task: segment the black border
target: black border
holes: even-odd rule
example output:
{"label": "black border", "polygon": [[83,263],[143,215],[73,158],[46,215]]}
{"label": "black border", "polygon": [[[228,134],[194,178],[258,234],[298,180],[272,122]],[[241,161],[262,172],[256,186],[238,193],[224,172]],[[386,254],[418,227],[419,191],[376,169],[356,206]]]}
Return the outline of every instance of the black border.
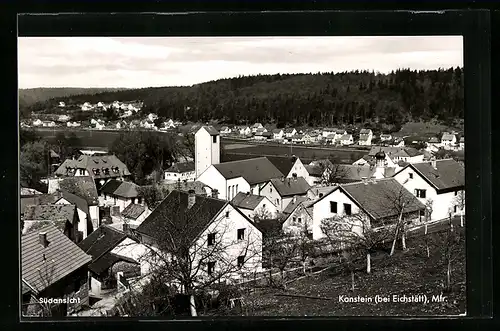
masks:
{"label": "black border", "polygon": [[[36,15],[20,16],[18,21],[20,36],[81,36],[85,35],[135,36],[242,35],[400,35],[464,35],[464,51],[466,122],[467,150],[466,155],[467,210],[471,218],[467,225],[467,314],[486,317],[492,314],[491,218],[491,177],[490,74],[490,19],[488,11],[474,11],[447,11],[442,13],[396,12],[295,12],[265,13],[253,12],[199,13],[168,15],[142,14],[93,14],[83,15],[61,14],[48,16]],[[401,325],[400,318],[384,318],[347,319],[343,318],[314,319],[309,321],[284,318],[278,320],[292,320],[294,325],[313,328],[332,320],[339,320],[335,324],[356,326],[379,325],[385,320],[393,320],[390,324]],[[10,192],[17,192],[17,161],[17,146],[8,144],[6,151],[10,157],[4,158],[4,164],[15,167],[3,175],[2,181],[8,180],[4,187]],[[15,281],[9,289],[9,293],[14,293],[17,304],[19,300],[18,288],[13,285],[19,283],[18,275],[11,272]],[[3,126],[17,126],[17,114],[9,113],[9,120],[2,121]],[[5,207],[17,205],[17,197],[8,195],[1,204]],[[245,319],[246,326],[261,327],[264,319]],[[9,220],[17,219],[17,207],[9,210],[2,210]],[[131,324],[131,320],[107,318],[103,323]],[[421,328],[424,318],[402,318]],[[241,327],[242,319],[225,322],[224,327]],[[11,222],[12,229],[3,231],[19,233],[16,222]],[[18,305],[9,305],[13,312],[18,315]],[[70,324],[90,325],[90,320]],[[271,323],[275,328],[282,321],[275,321]],[[483,323],[474,320],[473,325],[478,326]],[[219,320],[208,324],[220,324]],[[194,322],[189,325],[206,323]],[[17,104],[17,94],[13,104]],[[442,325],[445,321],[435,322]],[[15,70],[17,66],[7,68]]]}

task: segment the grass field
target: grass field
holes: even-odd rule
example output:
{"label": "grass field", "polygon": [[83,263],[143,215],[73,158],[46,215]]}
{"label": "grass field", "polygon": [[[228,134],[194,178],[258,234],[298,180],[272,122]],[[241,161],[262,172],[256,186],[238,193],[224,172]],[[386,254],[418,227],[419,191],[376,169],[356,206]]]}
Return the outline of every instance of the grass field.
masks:
{"label": "grass field", "polygon": [[[322,273],[295,281],[289,284],[286,291],[270,289],[264,292],[247,295],[244,299],[250,315],[261,316],[419,316],[456,315],[465,313],[466,292],[465,283],[466,278],[465,261],[465,239],[462,239],[460,248],[456,253],[456,259],[452,265],[452,292],[443,294],[448,298],[443,302],[432,302],[432,297],[443,293],[442,286],[446,278],[446,265],[443,255],[445,232],[434,233],[430,259],[426,257],[426,249],[421,240],[415,238],[408,241],[408,251],[397,251],[392,257],[383,256],[372,262],[372,274],[367,274],[363,271],[357,271],[355,279],[355,292],[350,291],[351,281],[351,275],[334,270],[327,270]],[[359,296],[373,298],[378,295],[392,298],[392,295],[426,295],[429,303],[400,303],[396,302],[378,303],[345,303],[338,299],[343,295],[349,297]],[[289,294],[316,297],[312,298],[281,296],[283,294]]]}

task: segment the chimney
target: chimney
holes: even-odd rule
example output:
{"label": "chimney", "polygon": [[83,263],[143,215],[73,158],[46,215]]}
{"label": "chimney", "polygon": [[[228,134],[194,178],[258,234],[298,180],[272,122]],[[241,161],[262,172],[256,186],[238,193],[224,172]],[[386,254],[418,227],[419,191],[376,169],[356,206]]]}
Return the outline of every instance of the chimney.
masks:
{"label": "chimney", "polygon": [[123,232],[125,232],[125,233],[129,232],[129,224],[127,223],[123,223]]}
{"label": "chimney", "polygon": [[368,178],[367,177],[363,177],[361,178],[363,183],[366,185],[368,184]]}
{"label": "chimney", "polygon": [[296,202],[296,196],[293,196],[292,201],[293,204],[297,203]]}
{"label": "chimney", "polygon": [[282,183],[283,182],[285,181],[285,177],[283,175],[281,178]]}
{"label": "chimney", "polygon": [[217,189],[212,189],[212,198],[218,198],[219,193]]}
{"label": "chimney", "polygon": [[40,232],[39,235],[39,241],[41,245],[45,248],[48,246],[47,233],[45,232]]}
{"label": "chimney", "polygon": [[195,195],[195,191],[191,189],[191,190],[188,191],[188,204],[187,208],[190,209],[195,203],[196,199]]}
{"label": "chimney", "polygon": [[436,170],[437,170],[436,158],[435,160],[435,158],[431,158],[431,162],[430,162],[432,167]]}

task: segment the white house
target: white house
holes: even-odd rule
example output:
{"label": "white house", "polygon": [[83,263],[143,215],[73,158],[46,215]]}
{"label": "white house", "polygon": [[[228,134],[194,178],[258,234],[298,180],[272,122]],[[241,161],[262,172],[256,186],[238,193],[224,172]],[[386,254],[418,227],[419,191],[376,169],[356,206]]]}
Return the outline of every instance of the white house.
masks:
{"label": "white house", "polygon": [[90,210],[87,201],[83,198],[68,192],[64,191],[59,191],[55,193],[55,204],[74,205],[76,206],[79,219],[78,226],[78,230],[81,234],[81,240],[85,239],[94,229],[92,223],[90,215]]}
{"label": "white house", "polygon": [[271,156],[266,158],[287,178],[300,177],[306,178],[308,175],[307,169],[300,159],[301,158],[294,157],[288,158],[290,157],[281,157],[277,156],[271,157]]}
{"label": "white house", "polygon": [[329,193],[338,186],[336,185],[329,185],[327,186],[314,186],[312,187],[308,190],[307,195],[308,200],[313,201],[323,197],[325,195]]}
{"label": "white house", "polygon": [[282,139],[284,135],[284,131],[281,129],[274,129],[273,131],[272,129],[273,139]]}
{"label": "white house", "polygon": [[317,133],[311,132],[309,133],[304,134],[303,139],[304,143],[307,144],[312,144],[317,143],[319,139],[318,140],[319,135]]}
{"label": "white house", "polygon": [[138,227],[149,215],[151,211],[148,207],[143,204],[130,204],[120,213],[125,223],[129,224],[129,228],[134,229]]}
{"label": "white house", "polygon": [[45,127],[55,127],[56,125],[57,124],[53,121],[42,121],[42,126]]}
{"label": "white house", "polygon": [[79,127],[82,125],[78,122],[72,122],[68,121],[67,123],[67,127]]}
{"label": "white house", "polygon": [[297,134],[297,130],[294,128],[285,128],[284,133],[285,137],[290,139],[295,135]]}
{"label": "white house", "polygon": [[343,140],[343,138],[347,138],[346,141],[349,140],[348,137],[344,137],[348,135],[347,131],[343,129],[337,129],[335,132],[335,144],[341,143],[341,140]]}
{"label": "white house", "polygon": [[425,209],[425,206],[393,178],[386,178],[378,180],[368,180],[363,182],[340,185],[335,188],[327,194],[313,202],[309,208],[309,212],[312,213],[312,236],[314,240],[320,239],[325,236],[321,229],[321,224],[322,220],[338,216],[349,217],[357,215],[360,216],[358,225],[352,230],[361,234],[362,230],[361,221],[372,228],[376,228],[394,223],[399,216],[398,210],[404,207],[394,205],[396,201],[405,201],[403,215],[408,221],[419,220]]}
{"label": "white house", "polygon": [[253,139],[257,141],[263,141],[268,139],[266,138],[268,137],[264,136],[264,132],[255,132]]}
{"label": "white house", "polygon": [[331,135],[335,135],[335,134],[337,130],[338,129],[332,128],[324,128],[322,132],[323,139],[324,138],[326,138],[330,136]]}
{"label": "white house", "polygon": [[385,141],[386,145],[392,147],[403,147],[405,146],[405,142],[404,139],[400,138],[394,138],[394,139],[387,141]]}
{"label": "white house", "polygon": [[195,162],[185,162],[181,163],[173,163],[169,168],[165,170],[164,175],[164,181],[168,182],[187,181],[193,181],[196,179],[195,166]]}
{"label": "white house", "polygon": [[304,139],[303,135],[299,134],[295,134],[297,135],[292,136],[292,143],[297,144],[304,144]]}
{"label": "white house", "polygon": [[381,142],[388,141],[392,140],[392,135],[390,134],[381,134],[380,136],[380,140],[383,141]]}
{"label": "white house", "polygon": [[57,204],[42,204],[38,205],[27,205],[24,210],[22,234],[32,233],[41,227],[51,224],[57,228],[72,241],[76,243],[80,242],[82,240],[82,236],[79,232],[79,218],[76,207],[75,205]]}
{"label": "white house", "polygon": [[441,146],[441,144],[439,140],[435,137],[433,137],[429,139],[430,140],[426,143],[426,147],[425,150],[429,152],[434,152],[438,151]]}
{"label": "white house", "polygon": [[283,177],[279,178],[271,179],[262,189],[260,194],[268,198],[277,208],[279,212],[283,211],[291,201],[298,196],[307,196],[307,192],[311,187],[304,178],[300,177],[288,178]]}
{"label": "white house", "polygon": [[32,124],[34,126],[41,126],[43,124],[41,120],[39,119],[37,119],[33,121]]}
{"label": "white house", "polygon": [[251,130],[252,133],[254,133],[258,131],[259,129],[263,129],[264,128],[262,124],[260,123],[254,123],[256,124],[252,125]]}
{"label": "white house", "polygon": [[62,108],[65,107],[65,103],[63,102],[59,102],[59,105],[58,106]]}
{"label": "white house", "polygon": [[242,136],[247,136],[251,134],[252,132],[252,130],[247,126],[243,127],[239,129],[239,134]]}
{"label": "white house", "polygon": [[58,117],[58,121],[63,122],[68,122],[70,120],[70,116],[66,115],[61,115]]}
{"label": "white house", "polygon": [[[414,148],[409,147],[403,148],[405,147],[398,147],[386,146],[378,147],[373,146],[368,155],[368,156],[373,158],[378,152],[383,151],[391,160],[394,165],[401,161],[409,163],[414,163],[423,162],[424,157],[423,153]],[[392,167],[392,164],[387,165]]]}
{"label": "white house", "polygon": [[465,188],[465,171],[464,166],[452,159],[447,159],[433,161],[409,164],[397,173],[393,177],[424,204],[432,207],[431,220],[439,220],[449,217],[450,211],[454,216],[464,211],[459,200],[463,197]]}
{"label": "white house", "polygon": [[143,200],[138,191],[138,185],[131,182],[122,181],[114,179],[111,179],[100,189],[99,204],[106,207],[118,206],[120,212],[124,210],[127,206],[134,203],[139,204],[143,203]]}
{"label": "white house", "polygon": [[197,179],[212,165],[220,163],[220,136],[218,131],[212,126],[203,126],[196,132],[195,137],[195,175]]}
{"label": "white house", "polygon": [[230,134],[232,132],[231,128],[228,127],[228,126],[224,126],[220,129],[220,133],[223,134]]}
{"label": "white house", "polygon": [[[210,278],[219,271],[227,270],[221,278],[228,281],[238,279],[242,274],[262,271],[262,233],[244,213],[227,201],[199,195],[189,192],[172,191],[134,232],[140,237],[140,242],[160,250],[159,242],[169,242],[178,247],[186,245],[191,254],[192,259],[191,268],[194,281]],[[166,257],[171,256],[169,252],[163,251]],[[168,222],[166,218],[176,220],[176,222]],[[149,264],[154,265],[155,261]]]}
{"label": "white house", "polygon": [[[149,113],[151,114],[148,114],[147,119],[148,121],[153,122],[158,118],[158,115],[153,113]],[[130,110],[129,108],[128,110]]]}
{"label": "white house", "polygon": [[457,144],[457,140],[456,135],[452,133],[444,132],[441,138],[441,146],[445,149],[453,149],[453,147]]}
{"label": "white house", "polygon": [[342,145],[352,145],[354,143],[353,136],[350,134],[343,134],[338,140],[338,142]]}
{"label": "white house", "polygon": [[240,192],[232,199],[231,204],[238,208],[242,212],[249,218],[252,220],[256,217],[269,219],[274,218],[277,216],[278,211],[276,207],[267,197],[246,193]]}
{"label": "white house", "polygon": [[313,239],[312,229],[313,219],[313,211],[311,207],[313,202],[309,200],[305,200],[295,205],[295,206],[287,215],[282,225],[283,232],[294,235],[298,236],[302,236],[305,234],[309,239]]}
{"label": "white house", "polygon": [[88,111],[94,108],[92,106],[89,102],[85,102],[81,107],[81,110],[84,111]]}
{"label": "white house", "polygon": [[358,144],[361,146],[370,146],[373,138],[373,133],[371,129],[363,129],[360,131],[359,142]]}
{"label": "white house", "polygon": [[310,186],[314,186],[321,183],[328,175],[328,173],[333,167],[333,163],[327,159],[322,160],[317,160],[313,161],[307,165],[304,165],[308,175],[304,177]]}

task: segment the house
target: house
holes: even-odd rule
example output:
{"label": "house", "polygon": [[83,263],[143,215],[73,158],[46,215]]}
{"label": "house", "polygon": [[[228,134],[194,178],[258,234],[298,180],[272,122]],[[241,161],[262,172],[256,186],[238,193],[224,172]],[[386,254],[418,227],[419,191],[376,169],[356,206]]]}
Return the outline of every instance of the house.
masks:
{"label": "house", "polygon": [[[400,213],[402,209],[403,216],[408,222],[420,219],[424,212],[425,206],[392,177],[378,180],[367,180],[363,182],[340,185],[335,188],[329,193],[318,199],[311,204],[310,209],[312,212],[312,236],[314,240],[320,239],[325,236],[321,229],[321,222],[325,219],[337,216],[344,216],[348,217],[352,215],[359,216],[359,220],[373,228],[394,224],[399,217]],[[362,234],[363,229],[359,223],[352,231]],[[404,201],[404,207],[395,205],[399,201]]]}
{"label": "house", "polygon": [[381,134],[380,136],[380,140],[383,141],[381,142],[388,141],[392,140],[392,135],[390,134]]}
{"label": "house", "polygon": [[253,133],[257,132],[258,129],[262,129],[264,128],[262,124],[260,123],[255,123],[253,126],[252,124],[251,131]]}
{"label": "house", "polygon": [[218,191],[220,199],[231,200],[240,192],[249,193],[258,195],[261,189],[270,179],[283,177],[283,174],[265,157],[256,158],[227,162],[211,165],[197,180]]}
{"label": "house", "polygon": [[373,156],[365,155],[363,157],[352,163],[352,165],[357,166],[368,166],[373,165],[375,164]]}
{"label": "house", "polygon": [[66,115],[61,115],[58,117],[58,121],[61,122],[68,122],[70,120],[70,116]]}
{"label": "house", "polygon": [[[294,208],[290,212],[285,214],[285,219],[282,225],[283,232],[289,234],[297,236],[301,236],[305,235],[307,238],[311,239],[313,238],[312,234],[313,212],[312,208],[311,208],[313,201],[308,200],[304,200],[294,205]],[[291,206],[292,204],[288,205]]]}
{"label": "house", "polygon": [[118,207],[119,212],[123,211],[128,205],[136,203],[141,205],[144,201],[138,191],[139,186],[131,182],[124,181],[120,181],[115,179],[111,179],[100,189],[99,206],[111,207],[113,206]]}
{"label": "house", "polygon": [[52,224],[72,241],[78,243],[83,239],[81,234],[78,230],[79,217],[75,205],[55,204],[47,204],[43,205],[34,205],[26,206],[24,213],[23,226],[22,231],[23,235],[29,233],[36,232],[41,228],[48,224]]}
{"label": "house", "polygon": [[272,129],[273,139],[282,139],[284,135],[284,131],[281,129],[274,129],[273,131]]}
{"label": "house", "polygon": [[[161,183],[161,188],[169,192],[176,190],[186,192],[193,190],[195,191],[195,194],[202,195],[211,196],[214,194],[218,194],[218,192],[213,192],[212,188],[205,184],[199,181],[185,182],[183,181],[179,182],[174,183]],[[142,187],[147,187],[146,185]]]}
{"label": "house", "polygon": [[89,102],[85,102],[81,107],[81,110],[84,111],[88,111],[94,108],[92,106]]}
{"label": "house", "polygon": [[313,186],[321,183],[329,175],[329,171],[333,168],[333,164],[329,159],[325,159],[323,160],[317,160],[312,162],[305,166],[307,173],[307,177],[304,177],[310,186]]}
{"label": "house", "polygon": [[[27,316],[40,316],[40,312],[46,309],[50,310],[49,314],[45,311],[45,316],[60,317],[79,310],[83,306],[89,305],[87,267],[91,260],[90,256],[86,254],[74,243],[62,233],[54,225],[47,225],[34,232],[21,236],[21,269],[22,291],[22,315]],[[68,303],[49,305],[39,303],[41,298],[54,298],[67,299]]]}
{"label": "house", "polygon": [[276,217],[278,212],[276,207],[267,197],[263,196],[256,195],[248,193],[239,192],[231,201],[231,204],[238,208],[242,213],[246,215],[249,219],[254,220],[256,217],[260,219],[271,219]]}
{"label": "house", "polygon": [[82,125],[78,122],[73,122],[69,121],[66,123],[67,127],[79,127]]}
{"label": "house", "polygon": [[465,148],[465,138],[463,137],[461,137],[459,141],[459,148],[462,150],[466,149]]}
{"label": "house", "polygon": [[[150,122],[154,122],[157,118],[158,120],[158,115],[153,113],[149,113],[151,114],[148,114],[147,119]],[[128,109],[131,110],[133,109]]]}
{"label": "house", "polygon": [[306,196],[309,189],[311,187],[304,178],[300,177],[288,178],[283,177],[279,178],[271,179],[261,190],[260,195],[266,196],[277,208],[279,212],[282,212],[293,199],[297,196]]}
{"label": "house", "polygon": [[263,132],[262,135],[265,139],[266,140],[271,140],[273,138],[273,134],[271,132],[267,131],[265,132]]}
{"label": "house", "polygon": [[393,166],[400,161],[411,163],[422,162],[424,157],[423,153],[414,148],[410,147],[399,147],[383,146],[381,147],[377,146],[373,146],[369,152],[368,156],[373,158],[378,152],[382,151],[389,157],[393,164],[389,164],[388,166]]}
{"label": "house", "polygon": [[66,159],[54,173],[57,176],[69,177],[76,176],[91,176],[96,182],[98,188],[105,184],[109,179],[123,179],[128,178],[131,174],[126,165],[113,154],[108,155],[104,154],[100,155],[82,155],[77,158],[71,159]]}
{"label": "house", "polygon": [[59,102],[59,105],[58,106],[62,108],[66,107],[65,106],[65,103],[63,102]]}
{"label": "house", "polygon": [[220,130],[220,134],[230,134],[232,132],[231,128],[230,128],[227,126],[223,126]]}
{"label": "house", "polygon": [[85,199],[69,192],[61,190],[54,193],[54,204],[75,205],[77,209],[77,213],[79,218],[78,227],[78,231],[81,237],[81,240],[85,239],[94,230],[91,217],[88,203]]}
{"label": "house", "polygon": [[295,134],[297,135],[292,136],[292,143],[297,144],[304,144],[304,139],[303,135],[299,134]]}
{"label": "house", "polygon": [[212,165],[220,163],[220,136],[218,131],[212,126],[203,126],[196,132],[195,137],[195,175],[197,179]]}
{"label": "house", "polygon": [[255,131],[252,132],[255,134],[260,133],[262,134],[266,132],[268,132],[268,130],[264,127],[260,128],[256,128]]}
{"label": "house", "polygon": [[268,137],[264,136],[264,132],[255,132],[254,135],[254,140],[259,141],[264,141],[268,139],[266,138]]}
{"label": "house", "polygon": [[181,163],[173,163],[169,168],[165,170],[164,175],[164,180],[167,182],[175,182],[180,180],[183,181],[193,181],[196,179],[195,164],[194,162],[185,162]]}
{"label": "house", "polygon": [[53,121],[42,121],[42,126],[45,127],[55,127],[56,125],[57,124]]}
{"label": "house", "polygon": [[361,130],[360,131],[359,142],[357,143],[361,146],[370,146],[373,138],[373,133],[371,129],[363,129]]}
{"label": "house", "polygon": [[304,143],[307,144],[312,144],[317,143],[319,139],[318,138],[319,135],[317,133],[311,132],[309,133],[304,134],[303,139]]}
{"label": "house", "polygon": [[245,127],[243,127],[239,129],[239,134],[242,136],[247,136],[251,134],[252,133],[252,129],[251,129],[247,126]]}
{"label": "house", "polygon": [[444,132],[441,138],[441,146],[445,149],[452,149],[457,143],[457,138],[455,134],[447,132]]}
{"label": "house", "polygon": [[441,142],[435,137],[433,137],[429,139],[430,140],[426,143],[426,147],[425,150],[429,152],[434,152],[438,151],[441,146]]}
{"label": "house", "polygon": [[77,176],[75,177],[51,178],[49,181],[48,193],[53,194],[59,191],[70,193],[85,200],[88,206],[90,218],[92,223],[91,229],[95,230],[100,226],[99,205],[97,189],[94,181],[91,177],[85,176]]}
{"label": "house", "polygon": [[385,142],[386,145],[392,147],[404,147],[405,145],[404,139],[400,138],[393,138],[392,140],[386,141]]}
{"label": "house", "polygon": [[313,201],[321,198],[325,195],[329,193],[338,186],[336,185],[329,185],[327,186],[314,186],[309,189],[307,193],[307,199],[311,201]]}
{"label": "house", "polygon": [[43,123],[42,122],[40,119],[35,119],[32,123],[33,126],[42,126]]}
{"label": "house", "polygon": [[120,278],[119,273],[126,273],[125,278],[136,277],[141,276],[140,262],[128,256],[113,253],[112,250],[129,237],[123,232],[106,225],[102,225],[83,241],[79,244],[79,248],[87,254],[91,256],[91,261],[88,267],[88,278],[90,279],[89,294],[94,297],[99,298],[105,297],[105,294],[117,289],[118,284],[117,280]]}
{"label": "house", "polygon": [[353,136],[350,134],[343,134],[338,140],[338,142],[342,145],[352,145],[354,143]]}
{"label": "house", "polygon": [[299,177],[303,177],[305,178],[309,175],[306,168],[300,159],[294,156],[290,157],[272,156],[268,156],[267,158],[286,178]]}
{"label": "house", "polygon": [[338,130],[335,128],[324,128],[322,131],[322,137],[325,138],[329,137],[329,136],[333,135],[334,138],[335,132]]}
{"label": "house", "polygon": [[409,191],[415,195],[422,203],[432,208],[431,220],[440,220],[449,217],[450,212],[453,214],[458,214],[463,206],[457,206],[457,201],[464,192],[465,188],[465,170],[463,165],[452,159],[446,159],[442,160],[434,160],[429,162],[411,163],[394,175],[394,178]]}
{"label": "house", "polygon": [[21,197],[25,197],[26,196],[30,197],[31,196],[42,195],[43,193],[35,189],[31,188],[21,187],[20,189],[20,193]]}
{"label": "house", "polygon": [[297,130],[294,128],[285,128],[284,133],[285,137],[290,139],[297,134]]}
{"label": "house", "polygon": [[[192,276],[194,280],[210,278],[219,271],[226,271],[220,280],[230,280],[238,277],[243,273],[261,272],[262,268],[262,233],[246,215],[228,201],[197,195],[192,191],[188,193],[177,191],[172,191],[135,231],[141,242],[168,256],[172,259],[177,259],[178,255],[172,256],[171,247],[180,247],[184,250],[190,252]],[[145,266],[146,270],[159,263],[153,260]],[[218,245],[222,241],[225,245]],[[205,247],[209,250],[199,249]]]}
{"label": "house", "polygon": [[130,228],[134,229],[142,223],[152,211],[148,207],[142,204],[130,204],[120,213],[125,223],[128,223]]}

